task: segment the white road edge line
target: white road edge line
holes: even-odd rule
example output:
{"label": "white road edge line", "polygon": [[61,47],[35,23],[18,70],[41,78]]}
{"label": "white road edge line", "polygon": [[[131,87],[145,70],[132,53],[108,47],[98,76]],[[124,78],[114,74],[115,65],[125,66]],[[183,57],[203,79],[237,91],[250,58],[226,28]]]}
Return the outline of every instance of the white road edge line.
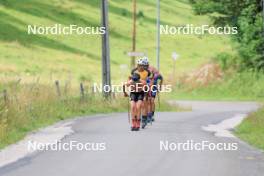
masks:
{"label": "white road edge line", "polygon": [[215,136],[220,137],[235,138],[231,131],[233,129],[241,123],[247,116],[247,114],[236,114],[235,116],[229,119],[224,120],[218,124],[213,124],[206,126],[202,126],[202,128],[204,131],[213,132]]}

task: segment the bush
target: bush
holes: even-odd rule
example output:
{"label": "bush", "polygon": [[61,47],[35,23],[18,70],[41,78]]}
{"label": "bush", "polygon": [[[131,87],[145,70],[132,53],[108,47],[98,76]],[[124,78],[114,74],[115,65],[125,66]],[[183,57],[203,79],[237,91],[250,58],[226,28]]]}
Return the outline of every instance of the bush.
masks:
{"label": "bush", "polygon": [[236,69],[238,66],[238,57],[229,53],[221,53],[217,55],[215,55],[217,56],[213,58],[213,61],[215,61],[220,65],[222,70],[225,71],[231,68],[234,69]]}

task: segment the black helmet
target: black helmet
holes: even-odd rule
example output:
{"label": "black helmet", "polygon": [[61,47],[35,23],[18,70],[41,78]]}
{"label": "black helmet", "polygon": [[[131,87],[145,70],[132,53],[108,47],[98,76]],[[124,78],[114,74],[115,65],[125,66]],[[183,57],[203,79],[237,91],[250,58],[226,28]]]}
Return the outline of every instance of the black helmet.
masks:
{"label": "black helmet", "polygon": [[135,82],[139,81],[140,79],[140,75],[138,73],[134,73],[132,76],[132,80]]}

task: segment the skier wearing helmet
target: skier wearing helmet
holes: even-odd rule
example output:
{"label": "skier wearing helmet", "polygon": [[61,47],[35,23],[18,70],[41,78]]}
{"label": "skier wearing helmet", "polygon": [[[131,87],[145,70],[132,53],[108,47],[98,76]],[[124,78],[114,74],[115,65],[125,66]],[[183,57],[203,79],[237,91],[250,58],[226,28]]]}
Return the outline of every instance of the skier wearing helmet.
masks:
{"label": "skier wearing helmet", "polygon": [[163,82],[163,78],[161,74],[159,72],[155,67],[149,65],[149,61],[147,57],[143,57],[142,60],[145,70],[148,70],[152,76],[151,75],[147,81],[147,82],[150,88],[150,90],[148,94],[148,111],[147,116],[148,122],[154,121],[155,105],[155,99],[158,92]]}
{"label": "skier wearing helmet", "polygon": [[[150,77],[151,72],[145,69],[145,65],[146,63],[144,58],[141,58],[137,60],[137,67],[131,71],[131,75],[134,75],[136,73],[140,75],[140,80],[147,82],[149,75]],[[144,99],[141,107],[142,113],[142,128],[146,128],[145,127],[147,124],[148,107],[147,104],[147,92],[145,92]]]}

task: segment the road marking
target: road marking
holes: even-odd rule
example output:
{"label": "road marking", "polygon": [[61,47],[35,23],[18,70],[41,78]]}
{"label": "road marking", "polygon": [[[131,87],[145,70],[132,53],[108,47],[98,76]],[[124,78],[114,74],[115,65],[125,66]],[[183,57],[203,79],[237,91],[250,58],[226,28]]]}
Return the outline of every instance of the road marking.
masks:
{"label": "road marking", "polygon": [[255,160],[256,158],[251,156],[247,156],[246,159],[249,160]]}
{"label": "road marking", "polygon": [[222,137],[235,138],[235,137],[231,132],[230,130],[234,129],[235,127],[241,123],[243,119],[247,117],[247,115],[245,114],[238,114],[233,117],[229,119],[227,119],[223,121],[218,124],[213,124],[206,126],[202,126],[202,129],[209,132],[214,132],[214,135],[218,137]]}

